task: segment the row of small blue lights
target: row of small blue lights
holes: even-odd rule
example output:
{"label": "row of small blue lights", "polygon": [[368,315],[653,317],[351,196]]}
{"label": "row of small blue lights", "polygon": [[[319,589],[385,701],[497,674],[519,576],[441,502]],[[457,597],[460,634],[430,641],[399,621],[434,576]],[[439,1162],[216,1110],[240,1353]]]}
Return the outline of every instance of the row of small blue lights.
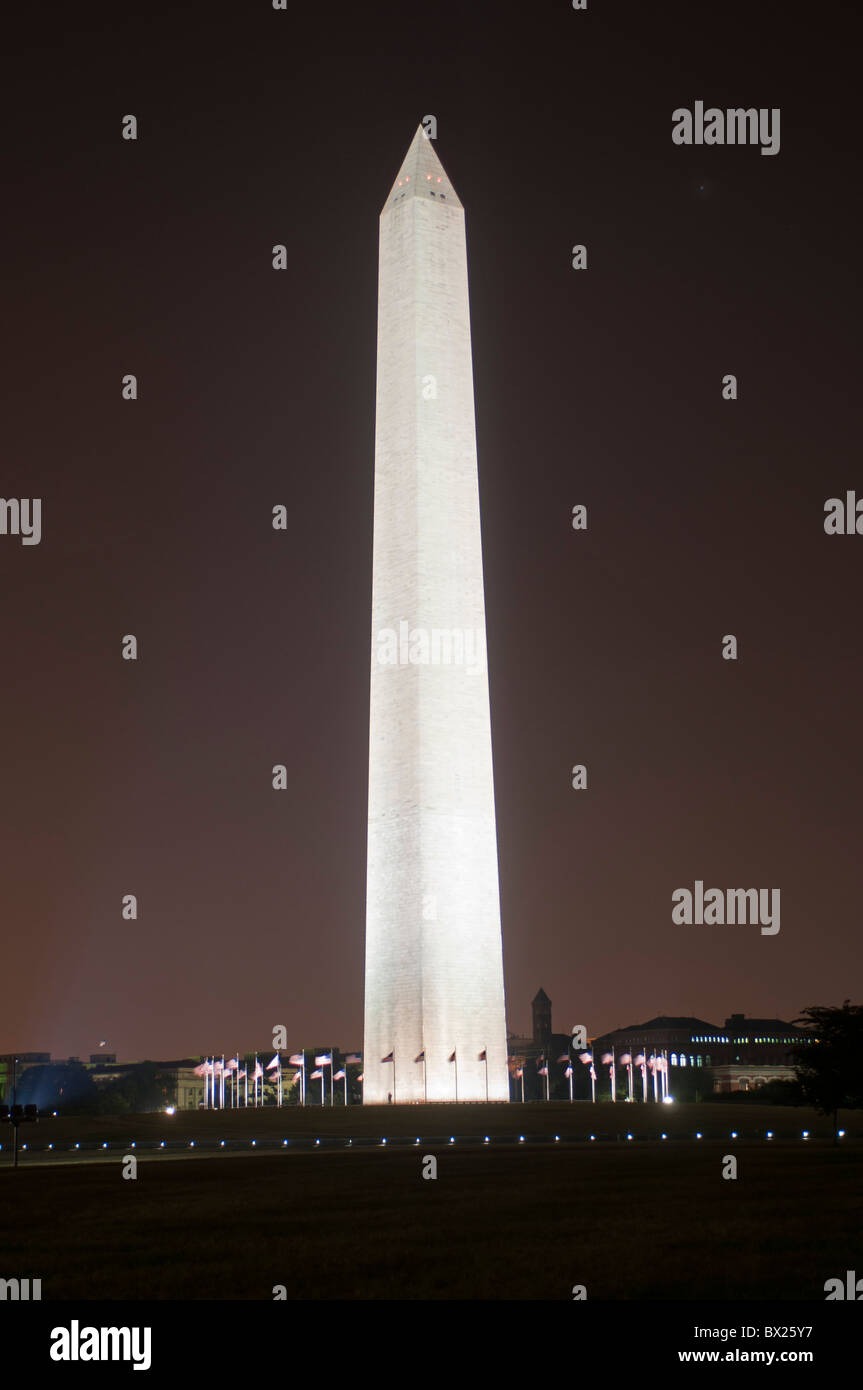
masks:
{"label": "row of small blue lights", "polygon": [[[686,1135],[637,1135],[629,1132],[624,1134],[592,1134],[588,1136],[532,1135],[477,1136],[473,1135],[416,1137],[402,1136],[361,1136],[350,1138],[335,1136],[270,1139],[172,1140],[148,1141],[139,1146],[137,1141],[108,1141],[76,1142],[68,1148],[52,1143],[45,1145],[21,1144],[18,1152],[93,1152],[113,1150],[118,1153],[141,1148],[152,1152],[218,1149],[236,1150],[254,1148],[279,1150],[288,1148],[313,1150],[318,1147],[337,1148],[441,1146],[445,1144],[488,1145],[563,1143],[572,1146],[591,1142],[662,1141],[682,1142],[703,1140],[706,1136],[702,1132]],[[777,1137],[773,1131],[749,1133],[730,1130],[728,1137],[733,1140],[759,1140],[770,1141]],[[798,1137],[805,1141],[812,1137],[810,1131],[804,1129]],[[709,1142],[726,1142],[723,1136],[707,1136]],[[842,1128],[836,1132],[839,1139],[846,1137],[846,1131]],[[12,1146],[0,1144],[0,1151]]]}

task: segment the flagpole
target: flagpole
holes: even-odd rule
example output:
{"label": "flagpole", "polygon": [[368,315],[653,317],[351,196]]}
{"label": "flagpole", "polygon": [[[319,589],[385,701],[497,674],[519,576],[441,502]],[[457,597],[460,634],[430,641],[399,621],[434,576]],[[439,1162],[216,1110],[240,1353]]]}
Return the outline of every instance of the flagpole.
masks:
{"label": "flagpole", "polygon": [[455,1066],[455,1096],[456,1104],[458,1101],[458,1071],[457,1052],[457,1048],[454,1048]]}
{"label": "flagpole", "polygon": [[484,1048],[485,1064],[485,1095],[486,1103],[488,1103],[488,1069],[487,1046]]}

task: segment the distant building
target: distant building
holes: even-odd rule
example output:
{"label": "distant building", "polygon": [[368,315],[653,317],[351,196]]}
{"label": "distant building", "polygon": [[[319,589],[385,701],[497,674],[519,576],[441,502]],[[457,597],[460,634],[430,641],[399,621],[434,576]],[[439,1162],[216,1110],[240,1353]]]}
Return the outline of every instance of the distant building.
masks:
{"label": "distant building", "polygon": [[593,1040],[594,1052],[613,1048],[617,1054],[624,1052],[667,1055],[669,1063],[669,1090],[674,1095],[674,1075],[686,1070],[711,1069],[711,1089],[718,1091],[750,1090],[776,1079],[795,1079],[791,1049],[811,1041],[808,1033],[794,1024],[778,1019],[748,1018],[743,1014],[732,1014],[719,1026],[695,1017],[659,1016],[644,1023],[612,1031]]}
{"label": "distant building", "polygon": [[199,1109],[204,1103],[204,1078],[196,1075],[194,1068],[200,1064],[197,1060],[184,1059],[178,1062],[170,1062],[159,1064],[159,1071],[166,1084],[166,1102],[175,1105],[177,1109]]}
{"label": "distant building", "polygon": [[[549,1087],[551,1096],[568,1094],[568,1082],[565,1075],[565,1069],[570,1056],[571,1035],[557,1034],[552,1031],[552,1001],[541,987],[532,1001],[532,1037],[523,1037],[512,1033],[507,1036],[511,1100],[521,1100],[521,1079],[518,1074],[520,1069],[524,1074],[524,1100],[544,1098],[545,1092],[545,1078],[539,1075],[539,1067],[545,1063],[549,1065]],[[565,1054],[567,1061],[559,1061]]]}
{"label": "distant building", "polygon": [[533,1035],[534,1042],[545,1046],[550,1042],[552,1034],[552,1009],[551,1002],[544,989],[540,988],[532,1003]]}
{"label": "distant building", "polygon": [[772,1081],[793,1081],[797,1078],[793,1067],[759,1063],[719,1064],[711,1068],[714,1092],[721,1093],[756,1090]]}
{"label": "distant building", "polygon": [[[44,1106],[76,1104],[87,1094],[86,1088],[94,1084],[99,1090],[135,1077],[142,1069],[155,1067],[158,1074],[159,1107],[173,1105],[180,1109],[197,1109],[204,1101],[204,1080],[193,1072],[199,1059],[183,1059],[163,1063],[135,1062],[117,1063],[116,1054],[103,1052],[90,1054],[88,1063],[83,1063],[76,1057],[52,1060],[50,1052],[17,1053],[17,1081],[19,1098]],[[11,1103],[13,1062],[15,1054],[0,1055],[0,1102]]]}
{"label": "distant building", "polygon": [[13,1068],[17,1057],[17,1077],[20,1081],[24,1069],[34,1065],[42,1065],[50,1062],[50,1052],[26,1052],[15,1054],[0,1054],[0,1101],[11,1103],[13,1087]]}

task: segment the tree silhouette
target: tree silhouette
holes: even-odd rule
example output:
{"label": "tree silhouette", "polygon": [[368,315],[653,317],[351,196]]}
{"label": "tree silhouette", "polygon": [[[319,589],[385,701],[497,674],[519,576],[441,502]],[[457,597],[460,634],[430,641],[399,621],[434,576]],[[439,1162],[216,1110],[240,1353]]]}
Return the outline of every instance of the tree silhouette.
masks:
{"label": "tree silhouette", "polygon": [[860,1108],[863,1104],[863,1006],[853,1005],[846,999],[841,1007],[811,1006],[803,1010],[801,1017],[795,1021],[807,1029],[813,1041],[794,1047],[791,1051],[795,1064],[795,1071],[804,1097],[819,1113],[833,1116],[834,1143],[837,1139],[838,1114],[839,1108]]}

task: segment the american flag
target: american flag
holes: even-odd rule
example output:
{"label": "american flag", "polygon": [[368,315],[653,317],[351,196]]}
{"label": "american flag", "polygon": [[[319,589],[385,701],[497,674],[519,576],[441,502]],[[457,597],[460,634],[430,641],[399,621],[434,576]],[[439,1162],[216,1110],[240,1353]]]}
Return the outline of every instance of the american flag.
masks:
{"label": "american flag", "polygon": [[339,1071],[334,1074],[334,1080],[344,1080],[346,1077],[346,1073],[344,1069],[340,1069]]}
{"label": "american flag", "polygon": [[320,1079],[323,1077],[323,1073],[322,1069],[318,1069],[313,1071],[310,1075],[310,1079]]}
{"label": "american flag", "polygon": [[425,1051],[423,1050],[415,1058],[415,1063],[425,1062]]}
{"label": "american flag", "polygon": [[292,1065],[302,1067],[304,1066],[304,1055],[300,1053],[296,1054],[291,1054],[289,1058],[289,1064]]}
{"label": "american flag", "polygon": [[348,1054],[345,1059],[347,1064],[360,1064],[362,1061],[362,1056],[359,1054]]}
{"label": "american flag", "polygon": [[273,1058],[267,1065],[266,1070],[271,1070],[280,1067],[280,1057],[278,1052]]}
{"label": "american flag", "polygon": [[392,1051],[381,1059],[382,1063],[389,1063],[394,1061],[394,1055]]}
{"label": "american flag", "polygon": [[487,1061],[487,1050],[483,1049],[478,1055],[478,1060],[483,1061]]}

